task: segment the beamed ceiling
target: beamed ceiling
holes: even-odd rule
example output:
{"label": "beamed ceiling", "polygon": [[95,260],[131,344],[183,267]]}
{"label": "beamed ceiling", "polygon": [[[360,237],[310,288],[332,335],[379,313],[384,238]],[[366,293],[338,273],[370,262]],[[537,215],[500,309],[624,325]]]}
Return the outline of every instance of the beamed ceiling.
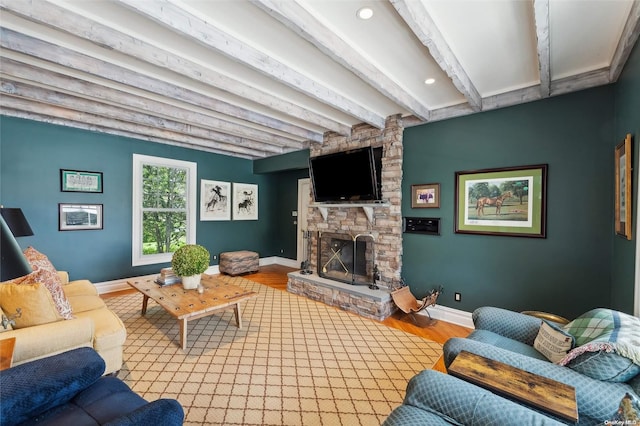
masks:
{"label": "beamed ceiling", "polygon": [[[54,1],[0,0],[1,47],[1,114],[251,159],[262,158],[304,149],[322,141],[325,131],[348,135],[353,125],[367,123],[381,129],[387,117],[400,114],[410,126],[514,105],[616,82],[640,31],[640,2],[627,0],[283,0],[132,0]],[[370,20],[359,19],[356,12],[367,6],[374,12]]]}

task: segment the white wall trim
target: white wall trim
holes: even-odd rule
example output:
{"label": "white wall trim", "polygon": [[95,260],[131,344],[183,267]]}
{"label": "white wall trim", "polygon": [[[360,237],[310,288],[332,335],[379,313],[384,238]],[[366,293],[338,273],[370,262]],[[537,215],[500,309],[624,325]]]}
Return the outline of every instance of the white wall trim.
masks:
{"label": "white wall trim", "polygon": [[[435,305],[437,306],[427,308],[429,313],[433,319],[440,320],[473,329],[475,328],[472,319],[472,313],[440,305]],[[422,311],[418,314],[428,317],[428,313]]]}
{"label": "white wall trim", "polygon": [[[437,305],[428,309],[432,318],[463,326],[469,328],[474,328],[472,320],[472,313],[444,306]],[[157,273],[149,275],[119,279],[110,281],[95,283],[98,293],[103,294],[132,289],[126,282],[132,279],[155,279],[158,275]],[[266,265],[277,264],[294,268],[299,267],[298,262],[293,259],[283,258],[276,255],[271,257],[261,258],[258,264],[262,266]],[[205,273],[210,274],[219,274],[219,268],[217,264],[209,267]],[[418,314],[427,316],[426,312],[421,312]]]}
{"label": "white wall trim", "polygon": [[[155,279],[159,273],[156,273],[142,276],[123,278],[109,281],[94,283],[99,294],[104,294],[131,289],[132,287],[127,284],[127,280],[136,279],[142,280],[151,279]],[[263,265],[278,264],[294,268],[299,266],[296,260],[283,258],[276,256],[270,257],[259,259],[259,265]],[[219,265],[212,265],[207,269],[206,274],[219,274]]]}

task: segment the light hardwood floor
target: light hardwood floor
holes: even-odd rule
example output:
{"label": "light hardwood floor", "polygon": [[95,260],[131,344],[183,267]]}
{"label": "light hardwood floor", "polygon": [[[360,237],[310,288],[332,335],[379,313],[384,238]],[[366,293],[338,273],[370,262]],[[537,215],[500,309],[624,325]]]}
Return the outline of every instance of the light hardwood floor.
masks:
{"label": "light hardwood floor", "polygon": [[[451,337],[466,337],[471,331],[471,329],[454,324],[438,320],[434,325],[424,325],[419,320],[417,325],[406,315],[399,310],[397,313],[380,322],[389,327],[395,328],[442,344]],[[287,273],[297,270],[297,269],[279,265],[268,265],[261,266],[259,272],[243,275],[243,277],[282,291],[287,291]],[[437,371],[447,372],[441,357],[434,367]],[[113,297],[121,294],[136,291],[132,289],[122,292],[118,292],[102,295],[103,298]]]}

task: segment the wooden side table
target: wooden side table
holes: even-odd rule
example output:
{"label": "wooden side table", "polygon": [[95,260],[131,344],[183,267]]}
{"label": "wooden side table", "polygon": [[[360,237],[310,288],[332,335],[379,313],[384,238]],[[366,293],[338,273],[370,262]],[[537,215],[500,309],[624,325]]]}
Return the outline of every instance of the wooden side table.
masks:
{"label": "wooden side table", "polygon": [[530,373],[503,363],[461,350],[447,371],[452,375],[487,389],[502,396],[522,402],[567,420],[574,422],[578,422],[578,415],[575,388],[560,382]]}
{"label": "wooden side table", "polygon": [[11,367],[16,338],[14,337],[4,339],[0,339],[0,371]]}

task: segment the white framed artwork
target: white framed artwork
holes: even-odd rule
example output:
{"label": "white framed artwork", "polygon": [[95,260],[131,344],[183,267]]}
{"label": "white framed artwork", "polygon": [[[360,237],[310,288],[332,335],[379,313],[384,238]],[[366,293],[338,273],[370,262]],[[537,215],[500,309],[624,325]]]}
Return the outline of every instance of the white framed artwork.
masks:
{"label": "white framed artwork", "polygon": [[258,220],[258,185],[241,183],[233,183],[233,220]]}
{"label": "white framed artwork", "polygon": [[200,221],[231,220],[231,182],[225,182],[201,179],[200,214]]}

